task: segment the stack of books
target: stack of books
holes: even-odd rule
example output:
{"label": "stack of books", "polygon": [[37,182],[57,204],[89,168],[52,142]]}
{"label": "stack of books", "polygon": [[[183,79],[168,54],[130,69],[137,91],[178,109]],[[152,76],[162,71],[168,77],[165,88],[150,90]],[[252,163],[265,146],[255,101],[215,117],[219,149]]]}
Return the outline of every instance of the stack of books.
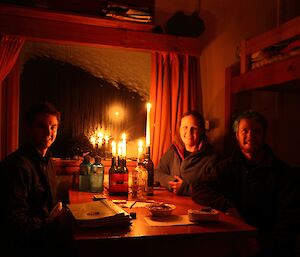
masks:
{"label": "stack of books", "polygon": [[75,221],[79,226],[79,227],[86,228],[106,227],[113,226],[131,226],[131,219],[129,214],[120,207],[114,203],[110,200],[104,199],[100,199],[102,200],[84,203],[72,204],[67,205]]}
{"label": "stack of books", "polygon": [[108,4],[106,10],[104,10],[104,12],[106,16],[121,20],[134,21],[134,22],[151,23],[152,21],[152,17],[150,13],[147,9],[148,8],[140,8],[122,5],[114,3],[110,4]]}

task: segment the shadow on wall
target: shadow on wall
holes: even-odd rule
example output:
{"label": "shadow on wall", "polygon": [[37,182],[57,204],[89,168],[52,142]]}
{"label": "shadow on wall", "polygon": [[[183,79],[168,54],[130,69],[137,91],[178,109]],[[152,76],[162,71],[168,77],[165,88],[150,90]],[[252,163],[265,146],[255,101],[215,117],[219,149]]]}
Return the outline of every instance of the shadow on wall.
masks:
{"label": "shadow on wall", "polygon": [[202,49],[205,49],[213,40],[217,35],[217,20],[214,15],[210,12],[206,10],[200,8],[199,9],[199,14],[203,21],[205,25],[205,30],[202,35],[201,38]]}

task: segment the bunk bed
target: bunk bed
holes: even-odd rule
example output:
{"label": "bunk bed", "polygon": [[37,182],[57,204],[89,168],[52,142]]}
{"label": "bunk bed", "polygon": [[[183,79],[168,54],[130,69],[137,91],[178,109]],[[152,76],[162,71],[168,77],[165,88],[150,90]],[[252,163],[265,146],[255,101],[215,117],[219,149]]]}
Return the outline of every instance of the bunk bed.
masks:
{"label": "bunk bed", "polygon": [[[293,48],[292,53],[285,55],[285,58],[274,58],[272,63],[270,59],[265,61],[266,64],[260,67],[251,67],[251,58],[257,53],[265,50],[277,44],[282,44],[286,41],[293,40],[292,42],[297,42],[299,49],[300,27],[300,16],[285,23],[278,27],[264,33],[248,39],[243,40],[240,45],[240,74],[231,74],[229,83],[231,89],[231,93],[236,93],[245,90],[255,89],[272,85],[282,83],[300,78],[300,51]],[[293,44],[288,44],[287,47],[288,48]]]}
{"label": "bunk bed", "polygon": [[[295,95],[293,101],[296,102],[300,95],[300,16],[299,16],[271,30],[253,37],[241,41],[240,46],[240,59],[238,65],[231,66],[226,69],[225,86],[225,114],[227,135],[230,133],[232,121],[237,113],[241,111],[247,105],[253,108],[253,102],[257,100],[257,96],[253,97],[254,93],[259,94],[266,92],[281,94],[288,91]],[[285,103],[278,103],[278,110],[269,110],[268,114],[275,117],[275,113],[284,112],[280,109]],[[232,141],[232,137],[227,140],[228,146]],[[269,99],[265,99],[265,107],[267,106]],[[292,114],[297,114],[297,110],[291,110]],[[297,120],[298,129],[300,124],[300,120]],[[294,105],[299,110],[299,104]],[[263,102],[264,98],[259,100]],[[292,158],[296,159],[296,155]]]}

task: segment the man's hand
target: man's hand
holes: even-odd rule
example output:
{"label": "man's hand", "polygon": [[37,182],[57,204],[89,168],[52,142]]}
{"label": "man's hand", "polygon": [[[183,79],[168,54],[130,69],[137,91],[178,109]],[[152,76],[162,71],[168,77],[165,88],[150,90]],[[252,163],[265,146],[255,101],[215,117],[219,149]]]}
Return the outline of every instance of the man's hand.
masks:
{"label": "man's hand", "polygon": [[178,176],[174,176],[174,181],[170,181],[169,184],[172,189],[173,193],[177,193],[183,182],[183,180]]}
{"label": "man's hand", "polygon": [[226,214],[228,214],[232,216],[241,220],[245,220],[244,219],[241,215],[237,209],[232,207],[233,208],[228,208]]}
{"label": "man's hand", "polygon": [[61,202],[57,202],[57,203],[54,207],[49,215],[50,220],[51,219],[54,219],[61,215],[61,213],[63,209],[62,203]]}

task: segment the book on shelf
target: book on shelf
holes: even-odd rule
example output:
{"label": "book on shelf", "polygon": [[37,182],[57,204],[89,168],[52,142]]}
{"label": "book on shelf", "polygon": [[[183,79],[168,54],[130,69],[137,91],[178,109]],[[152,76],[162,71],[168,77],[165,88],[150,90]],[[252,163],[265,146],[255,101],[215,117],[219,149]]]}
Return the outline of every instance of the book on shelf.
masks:
{"label": "book on shelf", "polygon": [[115,19],[131,21],[138,22],[147,23],[151,23],[152,21],[152,16],[150,13],[149,8],[145,7],[136,7],[124,5],[117,3],[110,3],[112,4],[108,4],[106,9],[102,10],[104,14],[108,17],[111,17]]}
{"label": "book on shelf", "polygon": [[120,207],[114,203],[110,200],[104,199],[100,199],[102,200],[88,202],[84,203],[68,204],[67,206],[76,222],[80,227],[85,228],[107,227],[110,226],[129,226],[131,223],[131,219],[129,214]]}
{"label": "book on shelf", "polygon": [[124,20],[137,22],[148,23],[152,22],[152,17],[150,16],[141,16],[133,15],[119,14],[111,13],[107,13],[106,16],[109,17],[116,18],[114,19]]}

